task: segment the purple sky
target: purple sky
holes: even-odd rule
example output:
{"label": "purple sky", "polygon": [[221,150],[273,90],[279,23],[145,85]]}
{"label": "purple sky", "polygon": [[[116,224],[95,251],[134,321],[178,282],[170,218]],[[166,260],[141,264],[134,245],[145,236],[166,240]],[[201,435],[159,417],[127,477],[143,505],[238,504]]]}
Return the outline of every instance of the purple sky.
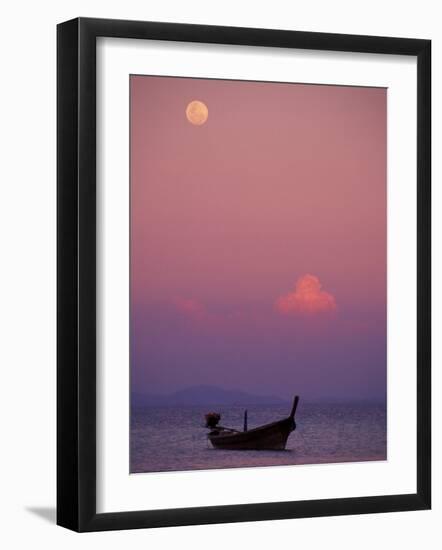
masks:
{"label": "purple sky", "polygon": [[[308,398],[384,398],[386,389],[386,89],[134,76],[131,80],[131,357],[132,389],[137,392],[166,393],[192,385],[211,384],[263,394],[291,396],[296,392]],[[193,126],[186,117],[186,106],[193,100],[205,102],[209,113],[206,123]]]}

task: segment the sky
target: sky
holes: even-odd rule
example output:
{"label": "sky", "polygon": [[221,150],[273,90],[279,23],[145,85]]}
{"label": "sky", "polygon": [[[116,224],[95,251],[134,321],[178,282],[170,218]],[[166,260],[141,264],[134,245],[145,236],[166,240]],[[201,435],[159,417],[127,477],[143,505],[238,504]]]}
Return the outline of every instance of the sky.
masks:
{"label": "sky", "polygon": [[[386,89],[144,76],[131,76],[131,388],[138,393],[168,393],[195,385],[211,385],[288,398],[297,393],[309,399],[384,399],[386,388]],[[185,114],[189,104],[195,100],[203,102],[209,114],[205,123],[192,124]]]}

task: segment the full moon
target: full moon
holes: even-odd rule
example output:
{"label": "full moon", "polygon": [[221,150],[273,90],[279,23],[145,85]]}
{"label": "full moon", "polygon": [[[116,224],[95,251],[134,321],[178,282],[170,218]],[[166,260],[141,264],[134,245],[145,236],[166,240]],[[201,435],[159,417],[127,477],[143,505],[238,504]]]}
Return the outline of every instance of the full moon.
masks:
{"label": "full moon", "polygon": [[198,100],[194,100],[189,103],[186,109],[186,116],[189,122],[194,125],[203,125],[207,121],[208,115],[208,109],[205,103]]}

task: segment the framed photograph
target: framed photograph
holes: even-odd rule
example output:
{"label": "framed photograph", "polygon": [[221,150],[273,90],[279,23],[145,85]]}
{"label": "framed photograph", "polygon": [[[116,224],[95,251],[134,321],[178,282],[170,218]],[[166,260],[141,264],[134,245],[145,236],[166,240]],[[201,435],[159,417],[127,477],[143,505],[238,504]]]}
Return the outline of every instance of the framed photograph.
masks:
{"label": "framed photograph", "polygon": [[81,18],[58,25],[58,524],[78,532],[429,509],[431,505],[430,252],[430,88],[431,44],[429,40]]}

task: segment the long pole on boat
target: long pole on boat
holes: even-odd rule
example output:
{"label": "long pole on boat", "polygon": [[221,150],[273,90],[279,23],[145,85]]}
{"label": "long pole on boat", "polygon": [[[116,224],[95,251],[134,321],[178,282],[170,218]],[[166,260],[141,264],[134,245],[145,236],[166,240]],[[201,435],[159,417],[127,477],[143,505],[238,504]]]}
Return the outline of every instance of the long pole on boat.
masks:
{"label": "long pole on boat", "polygon": [[247,423],[247,417],[248,413],[247,412],[247,408],[244,413],[244,426],[243,431],[246,432],[248,428]]}
{"label": "long pole on boat", "polygon": [[295,396],[292,408],[290,415],[290,418],[294,418],[298,404],[299,400],[299,396]]}

